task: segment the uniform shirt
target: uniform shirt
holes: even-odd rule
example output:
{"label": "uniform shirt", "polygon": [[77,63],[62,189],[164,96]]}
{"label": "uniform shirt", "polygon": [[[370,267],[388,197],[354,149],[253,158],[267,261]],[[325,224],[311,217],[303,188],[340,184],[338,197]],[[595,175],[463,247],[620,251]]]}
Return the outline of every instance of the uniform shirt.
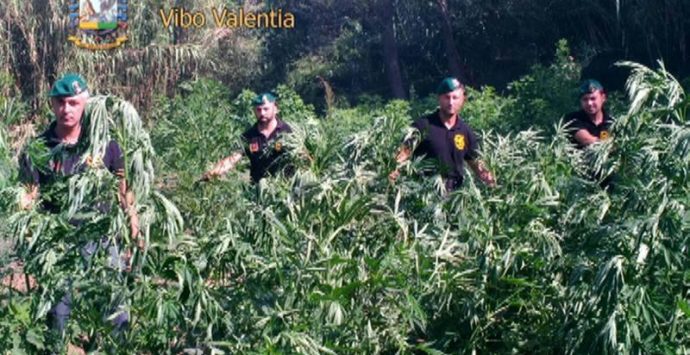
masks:
{"label": "uniform shirt", "polygon": [[575,135],[579,130],[584,129],[593,136],[598,138],[603,141],[610,137],[610,127],[614,120],[604,111],[604,117],[600,125],[595,125],[591,120],[585,111],[581,110],[579,111],[573,112],[567,115],[565,121],[570,122],[571,136],[571,140],[581,149],[585,147],[585,146],[581,144],[575,139]]}
{"label": "uniform shirt", "polygon": [[439,167],[439,172],[443,177],[456,183],[454,186],[461,186],[464,176],[464,160],[470,161],[475,160],[478,156],[478,143],[475,134],[467,124],[458,116],[455,125],[449,129],[441,121],[438,110],[433,113],[419,119],[411,125],[420,131],[422,140],[414,151],[414,156],[424,156],[429,159],[435,159]]}
{"label": "uniform shirt", "polygon": [[258,129],[258,123],[242,134],[245,146],[245,153],[250,161],[250,173],[252,182],[257,182],[268,174],[273,175],[285,167],[286,173],[290,174],[294,168],[286,163],[287,158],[283,144],[280,138],[284,134],[292,132],[291,128],[283,121],[277,119],[277,126],[267,139]]}
{"label": "uniform shirt", "polygon": [[[20,179],[23,183],[38,185],[40,190],[44,190],[48,186],[56,182],[61,181],[73,175],[81,173],[86,169],[86,164],[79,164],[83,152],[78,143],[82,141],[82,136],[81,136],[76,144],[71,145],[67,144],[62,144],[55,130],[57,123],[53,122],[46,131],[41,134],[37,139],[43,139],[47,148],[49,149],[49,159],[46,166],[35,166],[26,153],[22,153],[20,160]],[[124,168],[124,159],[120,146],[114,141],[110,141],[102,158],[103,164],[110,172],[114,173]],[[48,211],[56,213],[59,212],[59,206],[49,200],[51,198],[43,198],[43,207]],[[82,134],[86,131],[82,127]]]}

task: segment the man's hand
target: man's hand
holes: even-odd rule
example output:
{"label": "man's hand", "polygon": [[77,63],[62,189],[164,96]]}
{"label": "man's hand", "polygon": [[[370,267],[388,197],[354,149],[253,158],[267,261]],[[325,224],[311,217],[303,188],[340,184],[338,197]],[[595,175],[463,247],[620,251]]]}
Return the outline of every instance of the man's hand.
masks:
{"label": "man's hand", "polygon": [[216,169],[211,169],[213,170],[206,171],[202,176],[200,180],[203,181],[209,181],[221,175],[219,171]]}
{"label": "man's hand", "polygon": [[394,184],[398,177],[399,177],[400,173],[399,169],[396,168],[396,169],[391,172],[388,176],[389,182],[392,184]]}
{"label": "man's hand", "polygon": [[[138,214],[132,205],[127,213],[129,217],[130,225],[130,235],[132,242],[136,243],[137,249],[141,252],[143,252],[145,248],[145,239],[140,235]],[[123,259],[125,266],[125,271],[130,272],[132,268],[132,265],[131,261],[133,253],[131,248],[127,247],[124,252]]]}
{"label": "man's hand", "polygon": [[[133,239],[137,239],[138,240],[142,238],[139,238],[139,222],[138,215],[135,210],[134,212],[129,212],[130,226],[130,234]],[[141,245],[140,248],[144,248]]]}
{"label": "man's hand", "polygon": [[24,190],[19,194],[21,194],[18,202],[21,210],[29,210],[38,196],[38,186],[33,184],[25,186]]}
{"label": "man's hand", "polygon": [[219,161],[214,165],[212,169],[208,171],[203,174],[201,180],[203,181],[207,181],[224,175],[233,168],[239,162],[243,155],[239,152],[234,152],[233,154]]}
{"label": "man's hand", "polygon": [[479,178],[488,186],[492,188],[496,186],[496,182],[493,176],[490,171],[486,170],[479,174]]}
{"label": "man's hand", "polygon": [[487,169],[482,161],[478,160],[467,161],[470,167],[483,183],[492,188],[496,186],[496,181],[491,172]]}
{"label": "man's hand", "polygon": [[[411,150],[408,146],[404,145],[400,147],[395,159],[397,164],[401,164],[408,160],[412,154]],[[400,170],[396,167],[388,176],[390,184],[396,183],[395,182],[400,175]]]}

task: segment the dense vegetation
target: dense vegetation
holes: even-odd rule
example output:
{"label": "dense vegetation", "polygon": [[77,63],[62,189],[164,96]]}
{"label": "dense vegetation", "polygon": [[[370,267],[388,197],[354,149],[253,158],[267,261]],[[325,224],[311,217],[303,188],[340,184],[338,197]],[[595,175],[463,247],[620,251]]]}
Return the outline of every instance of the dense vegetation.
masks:
{"label": "dense vegetation", "polygon": [[[627,100],[612,94],[611,107],[618,120],[613,130],[614,139],[581,153],[571,147],[561,115],[577,106],[573,91],[581,73],[562,42],[553,65],[534,67],[530,74],[511,84],[511,94],[501,96],[491,87],[471,91],[463,115],[482,135],[484,158],[497,177],[498,187],[490,190],[470,178],[462,189],[444,198],[439,177],[421,179],[414,174],[423,162],[413,161],[403,167],[403,177],[393,186],[385,178],[395,165],[393,155],[413,118],[434,108],[433,98],[410,101],[368,102],[319,115],[290,88],[279,85],[281,114],[295,129],[286,144],[298,169],[294,177],[273,177],[251,186],[242,166],[221,181],[195,182],[210,163],[237,146],[239,133],[254,121],[249,105],[254,93],[246,90],[230,101],[228,89],[216,80],[193,80],[179,86],[176,98],[158,97],[147,122],[150,138],[129,105],[120,100],[99,98],[89,124],[97,132],[96,147],[114,136],[126,142],[128,181],[136,188],[143,232],[149,242],[143,253],[135,253],[131,272],[120,273],[109,267],[105,250],[85,266],[77,250],[83,242],[120,234],[131,247],[122,210],[95,213],[88,208],[96,201],[115,201],[113,176],[97,168],[61,184],[64,212],[55,216],[38,210],[18,211],[15,203],[18,190],[16,161],[3,127],[0,131],[0,185],[3,240],[15,246],[2,262],[19,260],[38,284],[24,293],[4,286],[0,292],[0,349],[10,352],[41,353],[60,344],[43,322],[47,311],[60,296],[68,279],[78,296],[67,337],[88,349],[129,353],[178,353],[188,349],[233,353],[471,353],[686,353],[690,337],[689,185],[690,155],[689,101],[682,86],[662,67],[655,70],[631,63]],[[123,299],[132,324],[121,337],[110,333],[102,310],[116,311]],[[619,177],[615,190],[606,192],[588,178],[586,165]],[[77,227],[66,222],[75,215],[89,221]],[[40,160],[40,146],[33,153]]]}

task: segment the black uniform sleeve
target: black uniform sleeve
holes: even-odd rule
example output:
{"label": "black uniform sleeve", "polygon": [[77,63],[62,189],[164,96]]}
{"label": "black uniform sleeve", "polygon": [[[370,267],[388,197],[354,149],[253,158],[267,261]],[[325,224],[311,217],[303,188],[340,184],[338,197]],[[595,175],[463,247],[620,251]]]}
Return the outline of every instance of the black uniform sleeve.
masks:
{"label": "black uniform sleeve", "polygon": [[283,133],[292,133],[293,131],[290,125],[286,124],[285,124],[283,129]]}
{"label": "black uniform sleeve", "polygon": [[111,140],[108,145],[103,160],[106,167],[110,172],[115,173],[124,169],[124,156],[122,151],[119,145],[115,140]]}
{"label": "black uniform sleeve", "polygon": [[586,129],[585,125],[581,118],[579,117],[578,112],[574,112],[569,114],[565,116],[565,122],[568,124],[569,130],[574,137],[575,133],[581,129]]}
{"label": "black uniform sleeve", "polygon": [[418,140],[423,139],[427,132],[429,124],[428,120],[425,118],[420,118],[412,123],[410,127],[417,129],[420,135],[419,137],[414,136],[407,139],[402,143],[408,148],[412,148]]}
{"label": "black uniform sleeve", "polygon": [[468,145],[467,153],[465,155],[465,160],[472,161],[476,160],[479,156],[478,149],[479,151],[479,145],[477,137],[473,131],[468,125],[467,129]]}

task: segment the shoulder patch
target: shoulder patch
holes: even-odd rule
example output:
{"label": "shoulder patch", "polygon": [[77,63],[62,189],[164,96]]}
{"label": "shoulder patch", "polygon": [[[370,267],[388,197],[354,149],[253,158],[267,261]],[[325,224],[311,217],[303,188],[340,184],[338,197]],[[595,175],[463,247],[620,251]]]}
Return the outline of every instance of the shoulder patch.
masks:
{"label": "shoulder patch", "polygon": [[256,141],[252,141],[249,145],[249,149],[251,153],[255,153],[259,151],[259,143]]}

